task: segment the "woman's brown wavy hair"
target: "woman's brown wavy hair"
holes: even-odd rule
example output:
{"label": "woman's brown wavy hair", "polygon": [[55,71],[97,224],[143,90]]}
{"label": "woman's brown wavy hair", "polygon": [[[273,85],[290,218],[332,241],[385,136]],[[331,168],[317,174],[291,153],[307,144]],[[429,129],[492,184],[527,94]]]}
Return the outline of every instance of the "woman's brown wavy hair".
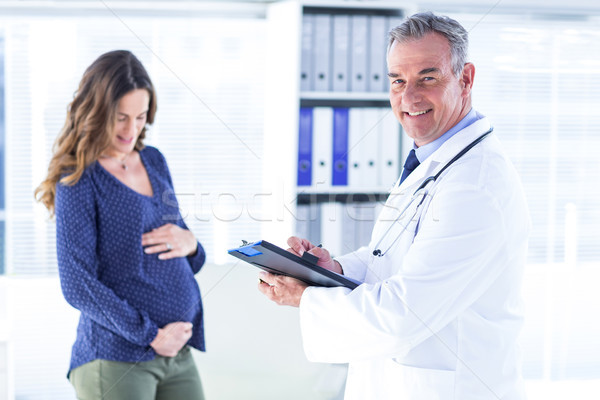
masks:
{"label": "woman's brown wavy hair", "polygon": [[[153,123],[157,107],[155,90],[147,72],[139,60],[130,51],[118,50],[103,54],[88,67],[83,76],[73,100],[68,106],[66,121],[53,147],[53,155],[49,165],[47,178],[36,188],[34,193],[36,200],[44,204],[52,217],[54,213],[56,184],[74,185],[78,182],[86,168],[95,161],[110,145],[113,138],[118,102],[124,95],[135,89],[146,89],[149,93],[149,107],[147,115],[147,124]],[[134,148],[138,150],[143,149],[146,127],[143,127]]]}

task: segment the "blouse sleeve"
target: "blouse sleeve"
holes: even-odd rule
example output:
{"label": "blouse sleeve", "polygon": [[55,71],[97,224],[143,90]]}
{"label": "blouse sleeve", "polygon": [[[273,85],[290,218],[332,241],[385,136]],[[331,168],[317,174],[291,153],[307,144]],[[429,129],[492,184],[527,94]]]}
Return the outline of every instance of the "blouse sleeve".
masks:
{"label": "blouse sleeve", "polygon": [[158,327],[149,317],[147,313],[133,307],[126,301],[118,297],[113,290],[100,281],[101,271],[96,252],[97,233],[94,191],[91,180],[85,175],[73,186],[57,184],[55,204],[58,267],[62,291],[67,302],[97,323],[129,341],[138,345],[147,346],[157,335]]}
{"label": "blouse sleeve", "polygon": [[[202,245],[197,241],[197,250],[196,254],[187,257],[189,263],[194,274],[198,273],[204,264],[206,257],[205,252]],[[187,229],[187,227],[184,228]],[[184,225],[185,227],[185,222]]]}

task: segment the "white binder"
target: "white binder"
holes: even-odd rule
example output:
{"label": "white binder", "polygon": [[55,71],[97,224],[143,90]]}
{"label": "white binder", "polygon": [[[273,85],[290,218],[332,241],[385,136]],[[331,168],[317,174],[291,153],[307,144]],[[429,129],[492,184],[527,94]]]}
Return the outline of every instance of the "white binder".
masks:
{"label": "white binder", "polygon": [[352,233],[353,248],[356,249],[369,244],[373,227],[374,227],[375,217],[375,211],[377,204],[374,200],[369,202],[351,203],[347,203],[347,212],[352,223],[352,229],[349,229]]}
{"label": "white binder", "polygon": [[313,38],[314,32],[314,15],[308,14],[304,14],[302,21],[301,66],[300,89],[302,91],[310,91],[314,90],[314,73],[313,50],[314,42]]}
{"label": "white binder", "polygon": [[369,64],[368,87],[369,92],[385,92],[387,88],[387,73],[386,58],[387,34],[386,30],[387,26],[385,16],[374,15],[369,17],[370,36],[369,57],[368,56]]}
{"label": "white binder", "polygon": [[331,107],[314,107],[313,112],[313,162],[312,166],[313,176],[311,187],[318,191],[328,191],[331,187],[332,156],[333,110]]}
{"label": "white binder", "polygon": [[348,183],[351,190],[364,191],[368,191],[378,187],[377,170],[379,162],[379,146],[380,134],[379,119],[380,115],[379,108],[350,108],[349,125],[349,178]]}
{"label": "white binder", "polygon": [[352,247],[349,251],[348,249],[354,243],[348,244],[344,244],[344,231],[348,224],[347,219],[344,214],[346,214],[346,209],[344,203],[332,202],[325,202],[320,204],[321,212],[321,239],[323,247],[329,251],[332,257],[340,256],[354,250]]}
{"label": "white binder", "polygon": [[349,85],[348,73],[349,59],[349,27],[350,19],[349,15],[333,15],[333,36],[332,45],[333,49],[332,70],[332,90],[338,92],[344,92],[348,91]]}
{"label": "white binder", "polygon": [[382,145],[380,132],[382,128],[380,107],[369,107],[363,109],[363,119],[365,127],[365,137],[364,144],[361,149],[364,167],[361,179],[363,188],[370,189],[379,187],[378,171],[378,167],[380,163],[380,155],[379,150]]}
{"label": "white binder", "polygon": [[319,212],[320,214],[319,206],[316,202],[308,204],[298,204],[296,208],[296,234],[298,237],[305,238],[316,244],[321,243],[320,222]]}
{"label": "white binder", "polygon": [[366,135],[366,126],[363,117],[363,109],[361,108],[354,107],[349,109],[349,113],[348,156],[348,186],[351,191],[357,191],[364,190],[362,176],[362,172],[364,168],[362,153],[362,148],[368,139]]}
{"label": "white binder", "polygon": [[299,204],[296,206],[295,221],[295,235],[301,238],[309,238],[310,232],[310,205],[306,204]]}
{"label": "white binder", "polygon": [[367,50],[368,28],[368,17],[365,15],[351,15],[351,58],[350,69],[351,73],[350,82],[350,90],[354,92],[363,92],[367,91],[367,59],[368,55]]}
{"label": "white binder", "polygon": [[331,65],[331,15],[318,14],[314,16],[314,30],[315,34],[314,43],[314,63],[315,67],[314,86],[314,91],[331,91],[331,85],[330,69]]}
{"label": "white binder", "polygon": [[379,160],[379,186],[385,189],[391,188],[398,179],[401,168],[401,160],[400,156],[401,146],[401,135],[400,125],[394,115],[390,108],[381,108],[380,111],[381,124],[379,146],[380,155]]}
{"label": "white binder", "polygon": [[320,212],[320,208],[318,203],[314,202],[309,205],[308,206],[310,210],[309,213],[308,234],[307,238],[313,243],[317,244],[318,243],[322,243],[320,227],[320,219],[321,221]]}

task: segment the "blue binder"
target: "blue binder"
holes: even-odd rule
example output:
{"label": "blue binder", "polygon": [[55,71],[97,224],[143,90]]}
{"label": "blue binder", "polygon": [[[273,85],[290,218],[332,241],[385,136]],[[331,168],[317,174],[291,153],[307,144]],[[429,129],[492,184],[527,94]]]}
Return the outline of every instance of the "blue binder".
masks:
{"label": "blue binder", "polygon": [[349,108],[334,108],[333,127],[333,147],[332,180],[332,186],[347,186],[348,182],[348,132]]}
{"label": "blue binder", "polygon": [[299,118],[298,147],[297,186],[311,186],[312,168],[312,130],[313,108],[301,108]]}

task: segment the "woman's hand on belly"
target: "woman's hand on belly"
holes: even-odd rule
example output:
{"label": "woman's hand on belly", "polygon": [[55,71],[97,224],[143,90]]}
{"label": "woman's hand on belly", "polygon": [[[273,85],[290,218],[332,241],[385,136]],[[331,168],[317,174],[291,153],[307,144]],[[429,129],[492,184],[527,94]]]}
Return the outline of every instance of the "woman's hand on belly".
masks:
{"label": "woman's hand on belly", "polygon": [[154,340],[150,344],[150,345],[158,355],[169,357],[175,357],[178,353],[192,336],[192,323],[188,322],[174,322],[166,325],[162,328],[158,328],[158,333]]}
{"label": "woman's hand on belly", "polygon": [[151,254],[160,253],[157,257],[161,260],[165,260],[179,257],[183,257],[193,255],[197,250],[197,240],[191,231],[182,228],[174,224],[168,223],[142,235],[142,245],[146,254]]}

